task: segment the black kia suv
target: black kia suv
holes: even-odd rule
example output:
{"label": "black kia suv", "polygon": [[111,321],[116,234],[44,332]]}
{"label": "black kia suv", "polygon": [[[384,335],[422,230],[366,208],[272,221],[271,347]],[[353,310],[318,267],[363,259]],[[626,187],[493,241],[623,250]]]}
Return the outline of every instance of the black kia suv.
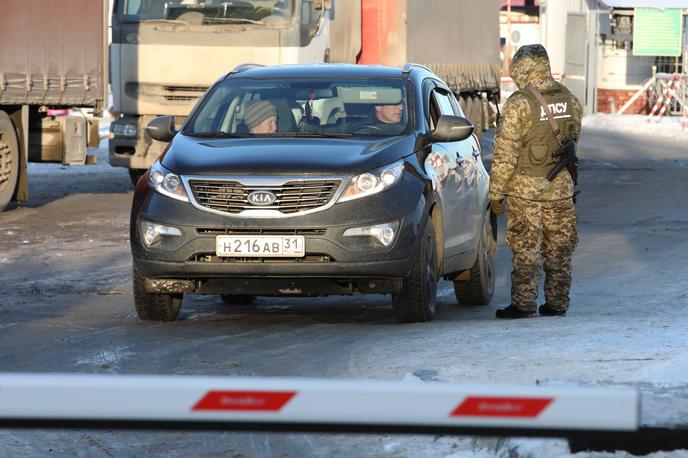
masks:
{"label": "black kia suv", "polygon": [[136,185],[131,214],[131,239],[135,309],[143,320],[174,320],[180,311],[183,294],[219,294],[226,303],[250,303],[258,296],[303,296],[363,293],[391,293],[393,307],[399,322],[428,321],[434,318],[439,277],[453,280],[459,303],[488,304],[493,293],[496,227],[487,196],[489,177],[481,161],[480,145],[449,87],[425,67],[414,64],[398,67],[323,64],[265,67],[243,64],[218,80],[200,100],[177,132],[172,115],[155,118],[146,129],[153,138],[170,144]]}

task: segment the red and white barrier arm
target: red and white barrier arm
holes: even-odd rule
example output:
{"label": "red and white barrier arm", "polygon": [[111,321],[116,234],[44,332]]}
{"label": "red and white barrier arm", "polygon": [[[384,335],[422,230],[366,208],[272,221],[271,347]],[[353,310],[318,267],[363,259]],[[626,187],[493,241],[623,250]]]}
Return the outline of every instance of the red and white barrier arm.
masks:
{"label": "red and white barrier arm", "polygon": [[533,386],[502,386],[438,383],[366,381],[343,381],[312,379],[177,376],[0,374],[0,426],[31,425],[45,423],[55,426],[76,422],[82,425],[100,422],[135,425],[147,422],[191,424],[215,423],[280,425],[350,425],[383,426],[387,429],[416,427],[426,431],[433,426],[445,430],[458,427],[485,429],[604,431],[637,431],[639,423],[639,398],[636,390],[607,388],[560,388]]}

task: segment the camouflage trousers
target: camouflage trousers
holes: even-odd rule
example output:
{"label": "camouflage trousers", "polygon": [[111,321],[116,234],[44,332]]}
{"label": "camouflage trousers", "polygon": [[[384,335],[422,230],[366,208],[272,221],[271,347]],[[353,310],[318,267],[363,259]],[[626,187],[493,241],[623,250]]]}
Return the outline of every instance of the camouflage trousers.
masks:
{"label": "camouflage trousers", "polygon": [[576,228],[577,219],[572,199],[552,201],[532,201],[509,196],[508,203],[508,222],[506,239],[513,252],[513,264],[511,292],[511,303],[522,310],[535,311],[540,273],[540,261],[544,258],[545,283],[544,287],[546,301],[553,308],[559,310],[568,310],[570,303],[569,295],[571,283],[571,256],[578,243],[578,236]]}

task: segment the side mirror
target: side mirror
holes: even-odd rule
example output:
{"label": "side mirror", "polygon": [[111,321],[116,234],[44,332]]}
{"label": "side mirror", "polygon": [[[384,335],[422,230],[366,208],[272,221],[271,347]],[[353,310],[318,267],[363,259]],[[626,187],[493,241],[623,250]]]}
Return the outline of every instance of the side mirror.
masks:
{"label": "side mirror", "polygon": [[474,130],[474,127],[468,119],[459,116],[441,115],[438,121],[435,129],[431,136],[432,141],[445,142],[452,142],[464,140],[471,136]]}
{"label": "side mirror", "polygon": [[163,142],[170,142],[176,134],[177,132],[175,128],[175,116],[165,115],[167,116],[160,116],[155,118],[148,123],[146,130],[149,136],[155,140]]}

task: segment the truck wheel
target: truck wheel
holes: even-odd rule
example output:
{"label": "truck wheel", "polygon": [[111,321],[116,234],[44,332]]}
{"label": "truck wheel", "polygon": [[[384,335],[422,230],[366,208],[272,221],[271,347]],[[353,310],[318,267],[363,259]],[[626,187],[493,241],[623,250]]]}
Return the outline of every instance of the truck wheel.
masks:
{"label": "truck wheel", "polygon": [[257,297],[253,295],[241,295],[225,294],[220,296],[224,304],[229,305],[250,305],[254,303]]}
{"label": "truck wheel", "polygon": [[133,287],[135,308],[139,319],[149,321],[174,321],[178,315],[181,308],[182,302],[183,294],[172,294],[146,293],[144,286],[144,279],[134,267],[133,274]]}
{"label": "truck wheel", "polygon": [[4,112],[0,110],[0,212],[4,210],[14,194],[19,174],[20,163],[18,142],[15,129],[10,117]]}
{"label": "truck wheel", "polygon": [[432,220],[429,216],[428,218],[420,245],[409,276],[404,279],[401,291],[397,294],[392,295],[393,306],[398,322],[422,322],[431,321],[435,315],[438,274],[438,267],[435,236]]}
{"label": "truck wheel", "polygon": [[495,267],[496,241],[497,228],[496,223],[496,218],[489,209],[485,216],[479,244],[478,253],[475,263],[470,269],[468,281],[453,281],[456,299],[460,305],[485,305],[489,304],[494,292],[495,280]]}
{"label": "truck wheel", "polygon": [[147,170],[148,169],[128,169],[130,178],[133,185],[136,186],[140,178],[144,175]]}

